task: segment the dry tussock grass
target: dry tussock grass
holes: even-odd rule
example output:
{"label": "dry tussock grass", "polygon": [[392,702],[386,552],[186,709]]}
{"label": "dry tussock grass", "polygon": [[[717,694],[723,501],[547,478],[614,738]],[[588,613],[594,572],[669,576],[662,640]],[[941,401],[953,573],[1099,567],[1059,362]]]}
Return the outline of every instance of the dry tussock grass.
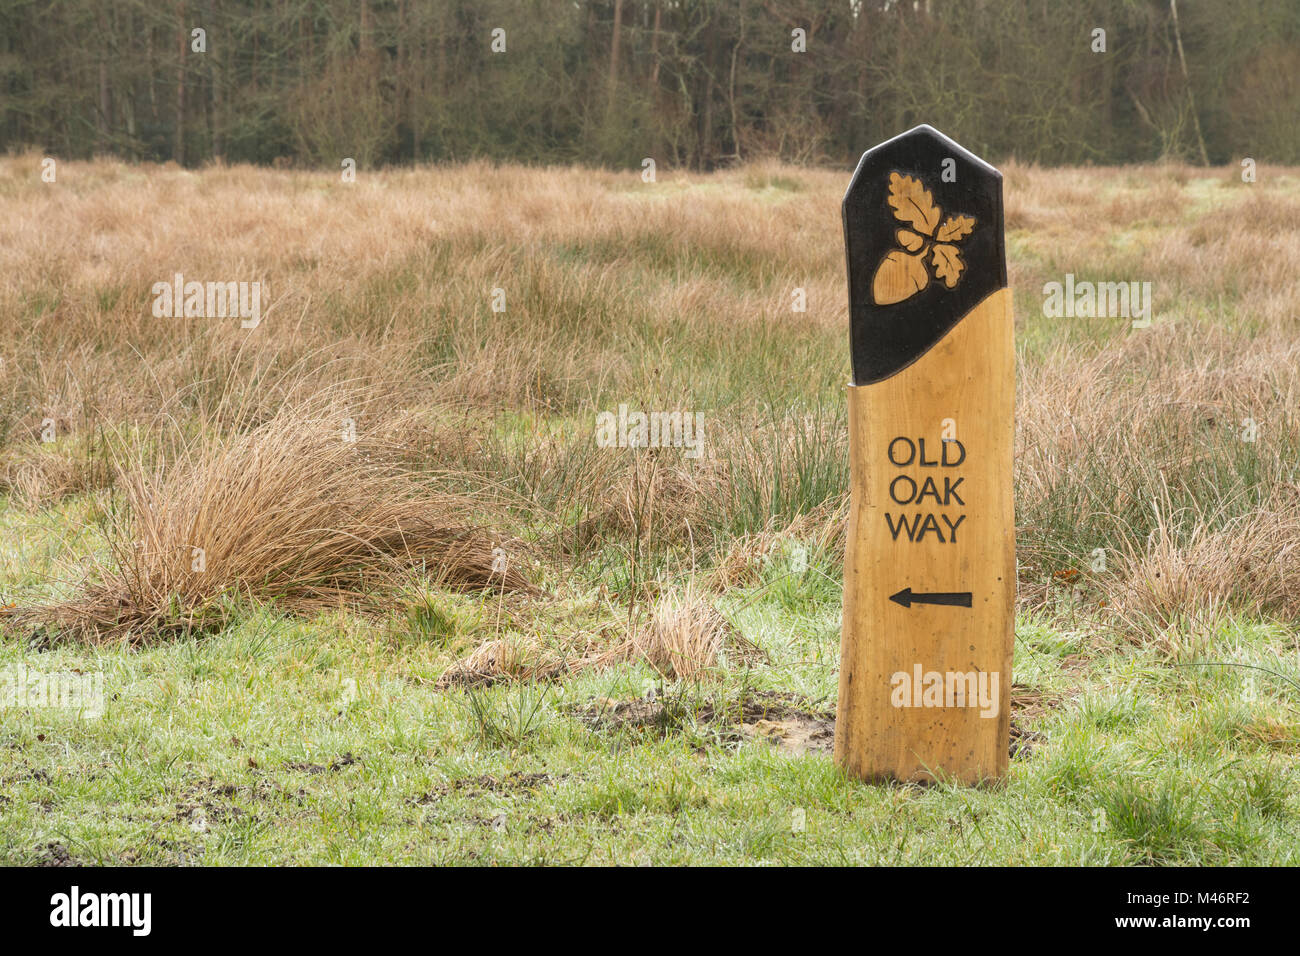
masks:
{"label": "dry tussock grass", "polygon": [[[1185,649],[1185,642],[1203,632],[1230,610],[1253,615],[1267,611],[1293,618],[1300,617],[1300,514],[1271,509],[1261,510],[1224,521],[1215,531],[1204,518],[1177,514],[1168,497],[1152,503],[1156,526],[1144,541],[1126,541],[1121,553],[1122,571],[1111,591],[1116,611],[1136,635],[1155,636],[1173,653]],[[1181,518],[1187,530],[1180,534],[1175,527]]]}
{"label": "dry tussock grass", "polygon": [[484,642],[466,657],[450,665],[437,680],[435,688],[444,690],[454,687],[469,687],[506,682],[523,682],[555,679],[568,671],[568,663],[536,642],[516,638],[495,639]]}
{"label": "dry tussock grass", "polygon": [[[162,414],[219,445],[279,419],[301,390],[323,395],[365,381],[369,398],[348,408],[361,427],[414,470],[452,470],[463,485],[494,484],[517,514],[577,556],[610,543],[723,554],[714,584],[753,582],[752,565],[806,516],[838,542],[844,489],[843,431],[830,416],[810,424],[796,402],[817,398],[842,408],[846,316],[839,206],[847,174],[767,165],[704,175],[663,171],[652,186],[630,172],[467,165],[363,172],[356,184],[340,184],[336,173],[215,167],[201,172],[106,162],[60,163],[58,184],[41,184],[37,154],[0,158],[0,314],[22,318],[0,324],[0,447],[8,490],[40,503],[84,483],[31,446],[44,418],[55,418],[60,441]],[[1228,578],[1250,581],[1221,600],[1262,613],[1295,614],[1295,577],[1263,571],[1291,562],[1300,500],[1288,495],[1300,442],[1300,197],[1296,170],[1260,166],[1257,184],[1242,185],[1237,171],[1175,166],[1048,170],[1014,162],[1004,165],[1011,276],[1020,338],[1016,475],[1023,597],[1038,600],[1040,580],[1104,547],[1114,557],[1098,588],[1134,618],[1160,622],[1177,607],[1212,607]],[[154,590],[104,571],[101,583],[144,610],[175,592],[202,609],[215,598],[188,574],[190,528],[209,500],[154,473],[150,464],[122,486],[126,512],[169,556],[120,554]],[[705,459],[593,448],[591,414],[623,401],[640,408],[700,408],[709,417]],[[1139,334],[1108,320],[1044,320],[1040,288],[1070,271],[1080,278],[1153,282],[1157,324]],[[154,319],[150,286],[179,272],[198,280],[266,280],[271,311],[254,331],[231,319]],[[420,533],[337,488],[359,527],[309,505],[319,527],[352,527],[385,574]],[[272,594],[294,570],[268,549],[241,571],[225,548],[253,528],[219,535],[218,566],[238,593]],[[206,479],[252,462],[216,466],[215,450],[172,460],[168,471]],[[736,488],[748,483],[752,502],[781,504],[779,521],[756,513],[736,528]],[[307,605],[337,598],[309,550]],[[500,425],[505,416],[562,422],[567,431],[531,430]],[[1247,416],[1259,422],[1261,440],[1248,448],[1234,436]],[[148,510],[148,496],[170,495],[175,507],[163,515]],[[782,503],[799,461],[810,481]],[[807,312],[790,311],[793,288],[807,290]],[[492,289],[506,289],[506,312],[492,312]],[[284,520],[266,499],[257,500],[267,522]],[[771,398],[784,417],[775,427],[764,405]]]}
{"label": "dry tussock grass", "polygon": [[66,498],[108,488],[112,483],[112,472],[105,448],[93,439],[83,438],[45,443],[22,442],[0,447],[0,494],[7,495],[12,502],[27,510],[35,510],[46,507]]}
{"label": "dry tussock grass", "polygon": [[748,533],[732,539],[716,562],[701,576],[704,586],[722,593],[733,587],[755,586],[762,581],[764,568],[771,562],[787,555],[791,547],[803,547],[807,554],[823,556],[835,562],[843,561],[847,528],[848,499],[844,498],[836,502],[828,502],[811,512],[797,517],[782,528]]}
{"label": "dry tussock grass", "polygon": [[515,567],[493,568],[497,539],[467,521],[482,506],[464,497],[430,488],[393,463],[389,451],[363,440],[344,440],[341,407],[321,404],[284,407],[274,418],[243,433],[186,440],[163,462],[152,466],[139,454],[118,464],[122,507],[113,511],[106,526],[108,560],[97,562],[80,594],[65,602],[26,610],[15,616],[21,624],[49,625],[87,637],[144,640],[162,634],[208,630],[226,624],[238,600],[271,601],[288,612],[307,614],[342,605],[364,606],[399,583],[413,566],[425,570],[436,582],[446,587],[532,589]]}
{"label": "dry tussock grass", "polygon": [[[1293,571],[1300,534],[1300,496],[1288,492],[1295,480],[1295,456],[1300,446],[1300,344],[1278,333],[1261,334],[1247,350],[1224,330],[1171,326],[1129,339],[1121,346],[1086,355],[1075,349],[1059,349],[1021,372],[1022,390],[1036,399],[1019,407],[1017,423],[1016,482],[1021,561],[1027,568],[1083,566],[1097,547],[1106,552],[1112,562],[1100,585],[1125,622],[1141,633],[1163,632],[1179,614],[1204,616],[1218,609],[1296,617],[1300,612],[1300,577]],[[1022,599],[1040,599],[1046,591],[1022,587]],[[1248,419],[1259,429],[1253,443],[1244,439]]]}
{"label": "dry tussock grass", "polygon": [[649,625],[637,631],[626,646],[615,651],[615,656],[644,660],[664,677],[679,680],[697,680],[718,665],[724,652],[732,657],[732,663],[756,659],[759,649],[740,634],[712,604],[689,588],[684,591],[671,591],[660,598],[653,609]]}
{"label": "dry tussock grass", "polygon": [[548,680],[570,673],[643,661],[669,680],[700,681],[725,663],[733,666],[761,659],[763,653],[691,586],[684,589],[669,589],[656,600],[647,622],[635,624],[623,639],[611,641],[607,635],[574,633],[559,649],[534,638],[518,635],[490,639],[447,668],[435,684],[439,689],[505,682]]}

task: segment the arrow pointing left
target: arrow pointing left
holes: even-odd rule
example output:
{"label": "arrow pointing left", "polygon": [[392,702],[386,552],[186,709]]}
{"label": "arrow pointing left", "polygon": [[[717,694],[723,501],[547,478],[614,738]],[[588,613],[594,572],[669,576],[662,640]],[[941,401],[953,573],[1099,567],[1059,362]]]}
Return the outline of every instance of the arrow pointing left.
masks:
{"label": "arrow pointing left", "polygon": [[914,603],[968,607],[972,607],[972,592],[943,592],[913,593],[909,586],[890,596],[890,600],[908,608]]}

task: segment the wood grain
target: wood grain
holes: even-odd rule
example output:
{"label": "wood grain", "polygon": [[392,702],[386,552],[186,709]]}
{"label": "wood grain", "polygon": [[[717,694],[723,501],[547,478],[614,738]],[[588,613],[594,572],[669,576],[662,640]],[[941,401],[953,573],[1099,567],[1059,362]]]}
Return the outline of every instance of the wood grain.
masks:
{"label": "wood grain", "polygon": [[[848,387],[852,496],[847,545],[839,701],[834,758],[847,772],[864,779],[930,780],[941,777],[972,784],[1003,776],[1008,764],[1011,670],[1014,629],[1015,555],[1012,479],[1014,392],[1013,326],[1010,291],[1003,288],[988,295],[913,364],[881,382]],[[917,664],[926,672],[998,674],[996,717],[983,717],[977,707],[893,706],[891,678],[898,673],[912,674]],[[926,441],[925,458],[941,461],[943,420],[950,419],[966,456],[959,467],[922,466],[920,457],[903,467],[907,445],[900,443],[891,462],[889,446],[897,437]],[[931,497],[920,505],[902,505],[890,495],[891,482],[902,474],[923,488],[926,478],[962,480],[943,507]],[[932,532],[915,541],[893,531],[900,516],[937,512],[954,521],[963,513],[955,535],[941,519],[942,544]],[[971,607],[897,603],[889,598],[905,587],[917,592],[971,592]],[[900,481],[898,496],[907,497],[908,481]],[[949,459],[957,459],[956,445],[950,445]]]}

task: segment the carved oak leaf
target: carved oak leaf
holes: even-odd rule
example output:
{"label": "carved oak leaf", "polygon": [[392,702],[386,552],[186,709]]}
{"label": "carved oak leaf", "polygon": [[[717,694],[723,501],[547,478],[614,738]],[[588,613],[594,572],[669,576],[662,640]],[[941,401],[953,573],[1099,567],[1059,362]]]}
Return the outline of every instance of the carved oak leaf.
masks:
{"label": "carved oak leaf", "polygon": [[896,249],[890,251],[880,263],[873,278],[872,291],[874,301],[879,305],[890,305],[906,299],[920,291],[929,283],[929,277],[924,264],[924,253],[913,255]]}
{"label": "carved oak leaf", "polygon": [[897,242],[906,249],[911,252],[916,252],[921,248],[925,241],[922,237],[907,229],[898,229],[895,234]]}
{"label": "carved oak leaf", "polygon": [[915,230],[927,236],[932,236],[942,211],[934,204],[931,193],[925,189],[920,180],[894,172],[890,174],[888,204],[894,209],[896,218],[900,221],[910,224]]}
{"label": "carved oak leaf", "polygon": [[936,235],[936,239],[941,242],[953,242],[961,239],[971,232],[975,224],[975,220],[971,217],[958,215],[960,216],[951,216],[946,219]]}
{"label": "carved oak leaf", "polygon": [[947,288],[951,289],[955,286],[961,273],[965,266],[960,257],[960,251],[957,247],[937,242],[933,249],[932,259],[936,277],[943,280]]}

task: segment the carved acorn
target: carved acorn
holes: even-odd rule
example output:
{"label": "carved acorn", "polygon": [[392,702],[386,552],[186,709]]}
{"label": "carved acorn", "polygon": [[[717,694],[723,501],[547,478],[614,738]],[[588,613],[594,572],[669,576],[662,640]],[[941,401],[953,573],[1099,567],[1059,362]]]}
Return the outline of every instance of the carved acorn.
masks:
{"label": "carved acorn", "polygon": [[952,244],[968,235],[976,224],[974,218],[965,215],[950,216],[939,225],[942,213],[929,192],[917,178],[894,172],[890,174],[888,203],[894,211],[895,218],[911,227],[897,229],[895,239],[902,248],[889,251],[876,269],[872,283],[872,296],[876,305],[889,305],[902,301],[923,290],[931,280],[927,265],[927,256],[937,278],[949,289],[954,288],[965,266],[958,247]]}
{"label": "carved acorn", "polygon": [[880,263],[873,278],[872,291],[874,301],[879,305],[889,305],[901,301],[922,290],[930,279],[924,264],[924,251],[914,255],[896,249],[890,251]]}

